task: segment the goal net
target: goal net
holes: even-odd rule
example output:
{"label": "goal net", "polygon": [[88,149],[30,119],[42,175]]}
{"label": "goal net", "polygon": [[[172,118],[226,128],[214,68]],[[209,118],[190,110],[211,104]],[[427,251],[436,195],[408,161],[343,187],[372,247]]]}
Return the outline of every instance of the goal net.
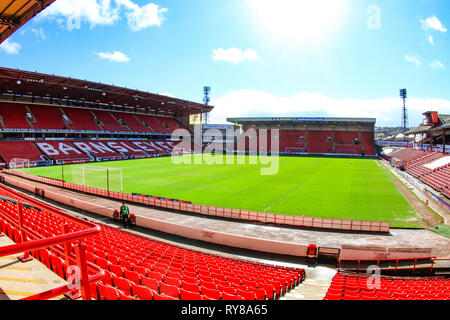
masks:
{"label": "goal net", "polygon": [[123,190],[123,183],[122,168],[115,168],[95,166],[71,166],[70,169],[73,183],[77,184],[111,191],[122,192]]}
{"label": "goal net", "polygon": [[15,170],[22,171],[24,172],[28,170],[25,170],[31,167],[30,162],[28,159],[16,158],[12,158],[8,165],[10,169]]}

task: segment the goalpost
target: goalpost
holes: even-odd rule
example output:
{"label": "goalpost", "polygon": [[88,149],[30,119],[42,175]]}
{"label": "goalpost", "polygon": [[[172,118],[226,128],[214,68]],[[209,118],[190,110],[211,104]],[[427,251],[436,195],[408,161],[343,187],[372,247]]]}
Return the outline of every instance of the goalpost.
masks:
{"label": "goalpost", "polygon": [[21,169],[27,169],[31,167],[29,159],[17,158],[12,158],[8,165],[10,169],[14,170]]}
{"label": "goalpost", "polygon": [[84,166],[71,166],[70,169],[73,181],[75,184],[79,184],[84,186],[88,186],[106,190],[111,191],[123,192],[123,181],[122,168],[113,168],[109,167],[91,166],[88,165]]}

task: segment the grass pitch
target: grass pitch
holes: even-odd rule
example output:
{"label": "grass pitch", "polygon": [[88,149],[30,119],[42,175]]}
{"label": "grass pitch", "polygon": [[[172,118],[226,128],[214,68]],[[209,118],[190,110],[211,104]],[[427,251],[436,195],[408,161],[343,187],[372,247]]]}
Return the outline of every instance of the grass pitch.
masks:
{"label": "grass pitch", "polygon": [[[162,158],[96,163],[88,166],[123,168],[123,191],[127,193],[137,193],[190,201],[196,204],[283,214],[325,218],[347,219],[391,222],[392,227],[411,228],[418,228],[422,220],[391,181],[385,170],[378,165],[375,160],[296,157],[279,157],[279,171],[273,175],[261,175],[261,169],[269,167],[258,160],[256,165],[248,163],[258,157],[233,156],[234,164],[194,164],[194,157],[202,157],[188,155],[181,159],[188,161],[192,159],[191,164],[174,164],[171,158]],[[106,189],[106,173],[101,171],[89,171],[84,184]],[[60,166],[27,169],[28,173],[57,179],[61,179],[62,171]],[[64,166],[64,179],[70,182],[81,183],[79,165]],[[117,172],[112,170],[110,180],[110,189],[117,189],[119,185]],[[235,164],[238,160],[245,163]]]}

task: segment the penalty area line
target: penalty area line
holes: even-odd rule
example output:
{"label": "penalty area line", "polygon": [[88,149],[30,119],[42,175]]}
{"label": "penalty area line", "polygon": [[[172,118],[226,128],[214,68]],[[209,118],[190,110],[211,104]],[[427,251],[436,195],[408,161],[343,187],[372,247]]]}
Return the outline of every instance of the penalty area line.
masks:
{"label": "penalty area line", "polygon": [[304,184],[302,183],[301,183],[298,185],[290,191],[277,201],[264,210],[264,212],[267,212],[269,210],[284,199],[298,189]]}

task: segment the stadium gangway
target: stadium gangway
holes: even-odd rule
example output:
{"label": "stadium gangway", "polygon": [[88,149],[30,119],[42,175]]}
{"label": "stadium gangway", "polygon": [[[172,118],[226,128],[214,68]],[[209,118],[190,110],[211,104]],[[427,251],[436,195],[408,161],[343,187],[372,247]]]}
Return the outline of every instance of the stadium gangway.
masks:
{"label": "stadium gangway", "polygon": [[[71,283],[22,299],[23,300],[48,300],[64,294],[73,294],[71,298],[77,298],[80,290],[82,300],[91,300],[90,284],[102,280],[105,274],[104,270],[93,264],[86,261],[85,252],[85,248],[82,244],[75,247],[75,255],[69,251],[70,242],[78,240],[98,234],[101,230],[100,226],[93,223],[76,218],[54,208],[21,194],[20,195],[13,190],[0,186],[0,189],[3,189],[17,196],[18,219],[13,218],[0,210],[0,217],[19,230],[20,238],[19,243],[12,245],[0,247],[0,257],[8,256],[20,253],[25,253],[23,257],[25,261],[29,256],[29,252],[50,247],[53,247],[65,257],[65,262],[69,265],[77,266],[80,273],[79,286],[76,287]],[[22,203],[19,199],[24,200],[28,203],[40,209],[43,209],[79,225],[83,225],[87,228],[80,231],[68,233],[68,225],[62,225],[63,234],[49,238],[45,238],[33,230],[23,225],[23,216]],[[88,268],[95,273],[91,275],[88,274]],[[63,250],[56,245],[65,245]],[[30,236],[34,240],[26,241]]]}

